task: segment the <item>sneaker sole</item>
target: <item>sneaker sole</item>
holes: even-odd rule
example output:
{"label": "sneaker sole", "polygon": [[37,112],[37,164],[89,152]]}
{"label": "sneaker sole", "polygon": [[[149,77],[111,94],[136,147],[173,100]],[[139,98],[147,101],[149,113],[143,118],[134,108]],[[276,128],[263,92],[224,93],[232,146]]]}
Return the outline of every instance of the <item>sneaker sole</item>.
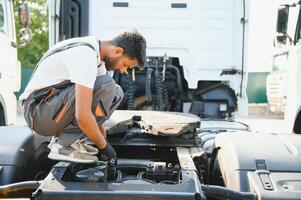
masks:
{"label": "sneaker sole", "polygon": [[63,155],[55,153],[51,153],[51,151],[48,156],[49,159],[62,161],[66,161],[78,163],[83,163],[87,164],[94,163],[98,161],[98,159],[94,160],[86,160],[71,158],[68,156]]}
{"label": "sneaker sole", "polygon": [[95,156],[99,153],[97,152],[98,153],[91,152],[79,152],[86,155]]}

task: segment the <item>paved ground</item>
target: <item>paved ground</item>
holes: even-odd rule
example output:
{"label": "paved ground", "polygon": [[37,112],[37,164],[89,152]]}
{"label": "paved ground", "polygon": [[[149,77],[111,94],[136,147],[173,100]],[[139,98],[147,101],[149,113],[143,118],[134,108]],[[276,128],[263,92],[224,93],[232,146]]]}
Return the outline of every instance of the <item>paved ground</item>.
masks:
{"label": "paved ground", "polygon": [[247,117],[238,117],[236,120],[244,123],[249,125],[252,131],[257,132],[266,132],[281,133],[285,133],[285,123],[283,119],[267,118],[268,117],[258,116],[249,116]]}
{"label": "paved ground", "polygon": [[266,132],[281,133],[285,133],[285,122],[283,118],[283,113],[273,113],[268,109],[268,105],[266,104],[249,104],[249,116],[247,117],[239,117],[236,119],[247,124],[250,126],[252,131],[257,132]]}

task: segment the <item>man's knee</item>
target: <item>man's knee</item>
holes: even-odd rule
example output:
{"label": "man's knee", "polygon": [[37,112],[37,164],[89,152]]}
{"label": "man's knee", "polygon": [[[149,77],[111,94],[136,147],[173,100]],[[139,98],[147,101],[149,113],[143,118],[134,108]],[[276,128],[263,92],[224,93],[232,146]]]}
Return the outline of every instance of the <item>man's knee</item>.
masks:
{"label": "man's knee", "polygon": [[116,102],[118,103],[118,106],[122,100],[124,96],[124,93],[121,87],[117,84],[116,85],[116,89],[114,101],[116,98]]}
{"label": "man's knee", "polygon": [[121,87],[117,84],[116,85],[115,94],[112,104],[111,104],[107,118],[111,118],[110,117],[112,114],[117,108],[121,102],[124,96],[124,93]]}

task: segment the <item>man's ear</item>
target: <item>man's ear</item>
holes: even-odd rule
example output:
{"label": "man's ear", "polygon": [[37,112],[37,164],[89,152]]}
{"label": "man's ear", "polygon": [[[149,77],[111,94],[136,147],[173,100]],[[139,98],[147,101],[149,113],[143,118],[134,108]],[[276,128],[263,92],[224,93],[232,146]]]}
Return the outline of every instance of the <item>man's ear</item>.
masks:
{"label": "man's ear", "polygon": [[124,49],[121,47],[115,47],[114,52],[115,55],[118,56],[122,56],[124,52]]}

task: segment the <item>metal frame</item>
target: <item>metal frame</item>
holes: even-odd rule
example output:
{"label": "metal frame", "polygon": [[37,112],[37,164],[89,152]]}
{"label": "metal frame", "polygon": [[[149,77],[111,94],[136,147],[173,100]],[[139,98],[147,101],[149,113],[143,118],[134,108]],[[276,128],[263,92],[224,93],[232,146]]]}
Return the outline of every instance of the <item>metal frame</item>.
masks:
{"label": "metal frame", "polygon": [[199,181],[197,172],[195,170],[187,169],[181,169],[181,175],[182,179],[180,183],[172,185],[166,184],[136,184],[114,183],[96,183],[74,182],[64,182],[62,179],[70,163],[64,162],[59,162],[52,170],[48,176],[44,179],[43,183],[36,191],[33,196],[34,198],[43,199],[54,199],[61,198],[59,199],[71,198],[75,200],[78,199],[87,199],[91,200],[96,199],[113,199],[117,200],[122,199],[140,199],[165,200],[169,199],[173,200],[178,199],[199,199],[197,200],[205,199],[204,195],[201,190],[201,185]]}

